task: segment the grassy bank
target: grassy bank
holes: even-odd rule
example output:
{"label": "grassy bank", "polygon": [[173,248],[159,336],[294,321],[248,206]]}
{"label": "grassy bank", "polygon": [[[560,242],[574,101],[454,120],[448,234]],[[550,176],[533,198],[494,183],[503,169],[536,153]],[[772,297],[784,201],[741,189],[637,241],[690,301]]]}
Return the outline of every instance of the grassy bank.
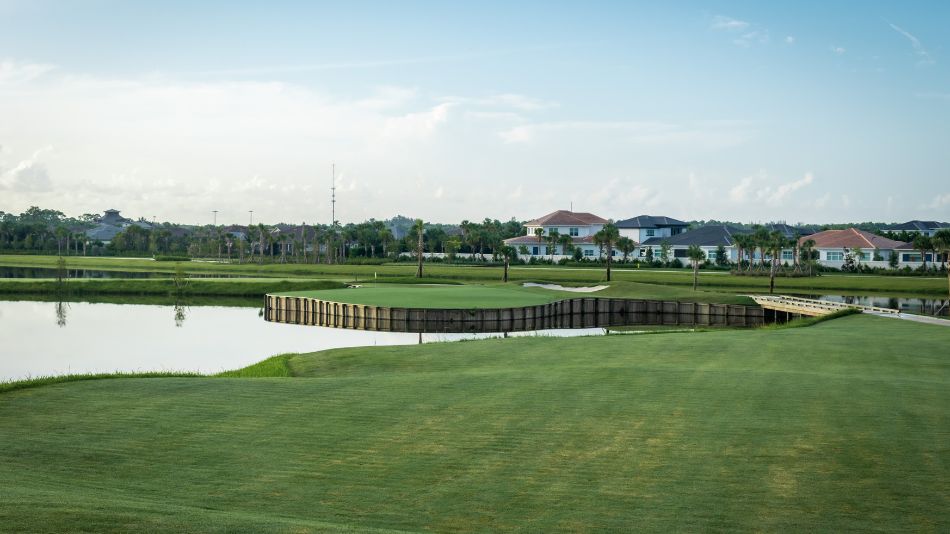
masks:
{"label": "grassy bank", "polygon": [[225,378],[179,378],[84,381],[6,392],[0,403],[0,520],[7,530],[337,531],[341,530],[550,531],[642,530],[653,531],[796,531],[945,530],[950,522],[950,466],[945,445],[950,439],[950,362],[945,355],[950,329],[856,315],[805,328],[566,339],[524,338],[415,346],[346,349],[274,358]]}
{"label": "grassy bank", "polygon": [[[822,293],[880,295],[947,295],[947,279],[939,277],[929,278],[839,274],[828,274],[820,277],[800,278],[778,278],[776,284],[777,292],[816,294]],[[332,278],[348,281],[371,281],[374,277],[404,279],[412,277],[416,266],[407,263],[379,265],[245,264],[241,265],[203,262],[188,262],[181,264],[186,272],[196,274],[233,274],[262,277],[286,277]],[[536,281],[573,284],[595,284],[604,281],[604,269],[539,266],[518,266],[511,269],[510,277],[513,282]],[[174,272],[174,262],[159,262],[141,259],[68,257],[66,261],[69,268],[165,272]],[[502,268],[464,265],[426,264],[426,275],[439,280],[485,283],[501,281]],[[714,291],[739,293],[768,292],[768,277],[733,276],[722,272],[700,272],[700,286]],[[692,272],[687,269],[673,271],[649,269],[616,269],[614,280],[665,285],[692,286]],[[57,258],[49,256],[0,256],[0,266],[55,267]]]}
{"label": "grassy bank", "polygon": [[[123,296],[154,296],[165,297],[180,294],[173,279],[79,279],[69,280],[62,289],[55,280],[23,279],[0,280],[0,295],[62,295],[66,297],[92,297],[108,295]],[[343,282],[324,280],[242,279],[191,279],[181,293],[183,297],[215,296],[230,297],[261,297],[268,292],[331,289],[346,287]]]}

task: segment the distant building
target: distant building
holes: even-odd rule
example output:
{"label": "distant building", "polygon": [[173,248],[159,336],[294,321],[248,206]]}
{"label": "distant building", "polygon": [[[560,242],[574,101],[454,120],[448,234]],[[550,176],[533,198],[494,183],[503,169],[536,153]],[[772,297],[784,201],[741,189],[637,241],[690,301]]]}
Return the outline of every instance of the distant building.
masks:
{"label": "distant building", "polygon": [[639,249],[639,256],[642,258],[647,256],[647,250],[651,250],[654,258],[659,259],[662,252],[663,244],[669,245],[670,255],[669,259],[678,258],[683,259],[688,257],[688,250],[690,246],[698,246],[710,261],[715,261],[718,247],[723,245],[728,261],[736,261],[737,253],[734,239],[736,235],[746,233],[745,231],[735,227],[724,225],[708,225],[671,236],[652,237],[641,243]]}
{"label": "distant building", "polygon": [[894,232],[901,232],[914,233],[932,237],[938,231],[942,229],[950,229],[950,223],[933,221],[927,221],[913,220],[903,223],[884,227],[881,231]]}
{"label": "distant building", "polygon": [[[857,263],[867,263],[874,266],[886,267],[892,255],[898,255],[900,263],[915,263],[911,261],[903,261],[902,251],[909,251],[913,255],[913,246],[907,243],[893,240],[854,228],[838,230],[828,230],[800,238],[799,242],[803,243],[806,239],[814,241],[814,249],[820,254],[817,259],[820,264],[830,267],[841,268],[849,256]],[[907,260],[912,260],[911,256],[905,256]],[[876,254],[881,260],[874,260]],[[919,253],[917,253],[917,262],[919,262]]]}
{"label": "distant building", "polygon": [[619,221],[615,223],[621,236],[630,238],[638,243],[642,243],[652,238],[659,238],[670,237],[678,235],[685,231],[688,227],[688,223],[679,220],[664,216],[641,215],[636,217]]}
{"label": "distant building", "polygon": [[[506,245],[519,249],[523,246],[527,248],[531,257],[549,257],[553,254],[555,258],[569,256],[562,245],[551,246],[543,239],[554,231],[561,235],[570,236],[573,246],[581,251],[583,256],[589,258],[599,257],[600,249],[594,242],[593,236],[609,222],[605,219],[590,213],[559,210],[525,223],[526,231],[525,235],[504,240]],[[537,229],[542,229],[542,236],[540,240],[536,234]]]}
{"label": "distant building", "polygon": [[137,224],[130,219],[121,216],[120,211],[113,209],[107,209],[103,215],[96,220],[97,224],[94,228],[90,229],[85,232],[87,239],[94,242],[98,241],[104,244],[108,244],[125,228],[132,224]]}

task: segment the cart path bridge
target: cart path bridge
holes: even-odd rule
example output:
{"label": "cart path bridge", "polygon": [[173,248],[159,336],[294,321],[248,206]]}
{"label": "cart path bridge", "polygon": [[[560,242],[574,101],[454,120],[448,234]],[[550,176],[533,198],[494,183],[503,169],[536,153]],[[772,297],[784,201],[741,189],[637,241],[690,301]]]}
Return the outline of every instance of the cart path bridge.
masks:
{"label": "cart path bridge", "polygon": [[950,320],[933,317],[903,313],[896,309],[834,302],[780,295],[748,295],[763,308],[778,313],[785,313],[791,316],[822,316],[846,309],[857,309],[865,313],[883,317],[895,318],[950,327]]}

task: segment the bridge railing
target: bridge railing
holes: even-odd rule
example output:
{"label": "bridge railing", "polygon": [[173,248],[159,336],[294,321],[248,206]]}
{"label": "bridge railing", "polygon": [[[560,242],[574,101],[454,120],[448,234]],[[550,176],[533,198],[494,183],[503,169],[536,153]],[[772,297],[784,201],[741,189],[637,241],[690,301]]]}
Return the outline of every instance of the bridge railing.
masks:
{"label": "bridge railing", "polygon": [[798,297],[779,295],[751,295],[749,296],[761,306],[766,307],[771,304],[785,308],[796,308],[805,311],[810,310],[830,312],[838,311],[844,309],[858,309],[871,312],[890,314],[900,314],[900,311],[895,309],[864,305],[843,303]]}

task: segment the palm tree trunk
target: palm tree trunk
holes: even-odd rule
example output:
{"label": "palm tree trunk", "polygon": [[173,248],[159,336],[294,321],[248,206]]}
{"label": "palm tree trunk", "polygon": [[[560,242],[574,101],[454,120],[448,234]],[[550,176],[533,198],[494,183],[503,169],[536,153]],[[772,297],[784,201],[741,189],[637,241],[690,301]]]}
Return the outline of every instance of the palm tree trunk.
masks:
{"label": "palm tree trunk", "polygon": [[509,259],[507,255],[505,257],[504,266],[504,270],[503,281],[507,283],[509,278]]}
{"label": "palm tree trunk", "polygon": [[693,265],[693,290],[696,291],[698,286],[698,263],[697,259],[692,261]]}

